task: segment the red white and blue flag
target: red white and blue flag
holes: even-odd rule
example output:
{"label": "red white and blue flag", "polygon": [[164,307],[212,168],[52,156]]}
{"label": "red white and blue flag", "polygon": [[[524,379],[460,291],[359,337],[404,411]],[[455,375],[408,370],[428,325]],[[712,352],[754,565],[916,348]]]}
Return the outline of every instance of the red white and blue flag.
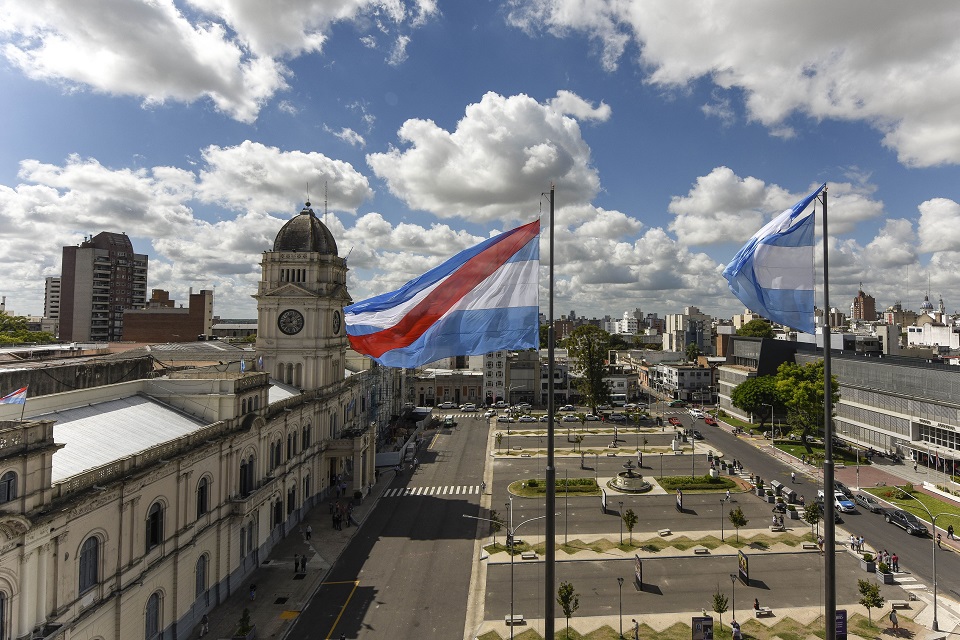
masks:
{"label": "red white and blue flag", "polygon": [[540,224],[537,220],[494,237],[460,253],[399,289],[349,306],[344,309],[345,328],[352,348],[386,366],[413,368],[454,355],[477,355],[505,349],[539,348],[539,238]]}
{"label": "red white and blue flag", "polygon": [[28,387],[25,386],[7,395],[0,398],[0,404],[25,404],[27,396]]}

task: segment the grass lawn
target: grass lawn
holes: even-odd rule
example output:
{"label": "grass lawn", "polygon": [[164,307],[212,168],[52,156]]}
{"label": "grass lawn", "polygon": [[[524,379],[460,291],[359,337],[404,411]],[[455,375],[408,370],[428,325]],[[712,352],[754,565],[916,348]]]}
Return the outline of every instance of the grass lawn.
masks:
{"label": "grass lawn", "polygon": [[[778,440],[775,444],[777,448],[798,458],[805,455],[809,458],[812,455],[822,459],[824,455],[823,445],[811,443],[812,454],[807,452],[806,446],[798,442],[794,442]],[[849,450],[833,447],[834,462],[842,462],[847,465],[855,465],[857,462],[857,456]],[[859,458],[859,465],[864,466],[871,464],[861,455]]]}
{"label": "grass lawn", "polygon": [[936,515],[941,514],[951,514],[938,517],[937,525],[945,529],[950,523],[954,525],[955,529],[960,529],[960,505],[922,492],[911,492],[912,498],[906,498],[901,490],[890,487],[879,487],[866,489],[870,493],[890,502],[899,508],[909,512],[929,522],[930,516],[917,502],[921,503],[928,509],[930,514]]}
{"label": "grass lawn", "polygon": [[[788,532],[777,534],[758,534],[752,537],[740,536],[732,526],[728,525],[722,542],[716,535],[708,535],[698,538],[691,538],[686,536],[654,537],[642,539],[625,531],[623,544],[619,544],[619,538],[599,539],[588,543],[578,539],[571,540],[566,544],[557,544],[555,549],[569,555],[582,551],[591,551],[597,553],[606,553],[615,548],[627,553],[640,550],[650,553],[657,553],[671,547],[682,551],[702,546],[712,550],[725,545],[739,549],[746,548],[765,550],[778,542],[794,548],[804,542],[813,542],[816,538],[808,531],[804,533]],[[533,545],[524,542],[514,545],[513,554],[517,555],[527,551],[533,551],[543,556],[547,548],[543,542]],[[503,552],[508,553],[502,534],[496,544],[485,545],[484,550],[491,554]]]}

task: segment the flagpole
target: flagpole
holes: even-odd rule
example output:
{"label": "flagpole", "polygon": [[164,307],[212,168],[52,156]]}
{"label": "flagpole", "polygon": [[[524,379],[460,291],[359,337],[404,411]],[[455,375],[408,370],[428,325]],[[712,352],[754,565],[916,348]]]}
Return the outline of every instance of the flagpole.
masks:
{"label": "flagpole", "polygon": [[824,455],[823,469],[824,473],[824,537],[825,559],[824,566],[825,596],[825,614],[826,640],[836,640],[836,565],[835,542],[835,502],[832,498],[835,484],[833,453],[832,395],[831,348],[828,261],[828,226],[827,188],[823,187],[822,200],[824,303],[824,322],[823,326],[824,352]]}
{"label": "flagpole", "polygon": [[545,481],[547,490],[545,507],[546,521],[546,530],[544,586],[545,591],[544,602],[544,638],[551,639],[555,638],[555,605],[554,586],[555,582],[556,494],[555,480],[556,476],[554,453],[554,430],[555,408],[554,385],[555,351],[554,312],[554,213],[555,185],[551,183],[550,192],[549,265],[548,342],[548,404],[547,460]]}

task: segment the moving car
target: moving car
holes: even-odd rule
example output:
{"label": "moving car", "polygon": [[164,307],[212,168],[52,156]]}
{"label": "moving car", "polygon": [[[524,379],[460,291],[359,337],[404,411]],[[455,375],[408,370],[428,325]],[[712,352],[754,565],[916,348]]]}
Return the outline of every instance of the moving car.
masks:
{"label": "moving car", "polygon": [[539,416],[539,422],[549,422],[549,416],[546,414]]}
{"label": "moving car", "polygon": [[685,434],[696,440],[702,440],[705,438],[700,431],[693,429],[688,429]]}
{"label": "moving car", "polygon": [[929,532],[914,514],[898,509],[890,509],[885,511],[884,515],[886,522],[894,524],[902,528],[911,535],[926,536]]}
{"label": "moving car", "polygon": [[668,403],[669,408],[670,407],[684,407],[688,404],[685,401],[681,400],[673,400]]}
{"label": "moving car", "polygon": [[627,403],[622,407],[626,410],[631,410],[636,409],[638,408],[637,404],[633,403]]}
{"label": "moving car", "polygon": [[847,513],[854,512],[856,508],[854,502],[841,492],[838,491],[834,493],[835,506],[837,510]]}
{"label": "moving car", "polygon": [[572,405],[568,404],[563,406],[558,410],[561,411],[565,411],[563,412],[570,411],[575,411],[575,407]]}
{"label": "moving car", "polygon": [[466,412],[475,412],[478,410],[475,404],[473,403],[466,403],[460,407],[461,411]]}
{"label": "moving car", "polygon": [[843,494],[848,498],[852,499],[853,495],[850,489],[845,485],[839,481],[835,481],[834,486],[835,486],[835,490]]}
{"label": "moving car", "polygon": [[867,510],[874,513],[879,513],[883,510],[880,504],[872,495],[865,493],[859,493],[854,496],[854,501],[862,507]]}
{"label": "moving car", "polygon": [[689,414],[696,419],[702,419],[706,417],[706,414],[701,410],[693,408],[689,410]]}
{"label": "moving car", "polygon": [[446,416],[444,419],[443,423],[443,427],[450,428],[454,427],[456,426],[456,422],[455,422],[453,417],[451,416]]}
{"label": "moving car", "polygon": [[443,409],[452,409],[457,408],[457,405],[451,401],[444,401],[438,405],[438,408]]}
{"label": "moving car", "polygon": [[493,409],[489,409],[484,413],[484,417],[487,418],[492,417],[497,415],[496,411]]}
{"label": "moving car", "polygon": [[669,424],[673,425],[674,426],[680,426],[681,422],[677,417],[671,416],[668,420]]}
{"label": "moving car", "polygon": [[712,426],[717,426],[717,422],[713,417],[708,415],[704,419],[705,424]]}

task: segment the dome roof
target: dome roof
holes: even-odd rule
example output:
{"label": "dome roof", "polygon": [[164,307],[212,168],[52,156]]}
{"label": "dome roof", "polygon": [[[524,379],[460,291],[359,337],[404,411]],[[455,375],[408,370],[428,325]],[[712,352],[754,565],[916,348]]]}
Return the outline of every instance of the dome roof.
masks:
{"label": "dome roof", "polygon": [[337,255],[337,247],[334,237],[328,229],[316,216],[310,206],[308,201],[299,214],[287,222],[281,229],[276,237],[273,250],[291,252],[314,252],[326,254]]}

